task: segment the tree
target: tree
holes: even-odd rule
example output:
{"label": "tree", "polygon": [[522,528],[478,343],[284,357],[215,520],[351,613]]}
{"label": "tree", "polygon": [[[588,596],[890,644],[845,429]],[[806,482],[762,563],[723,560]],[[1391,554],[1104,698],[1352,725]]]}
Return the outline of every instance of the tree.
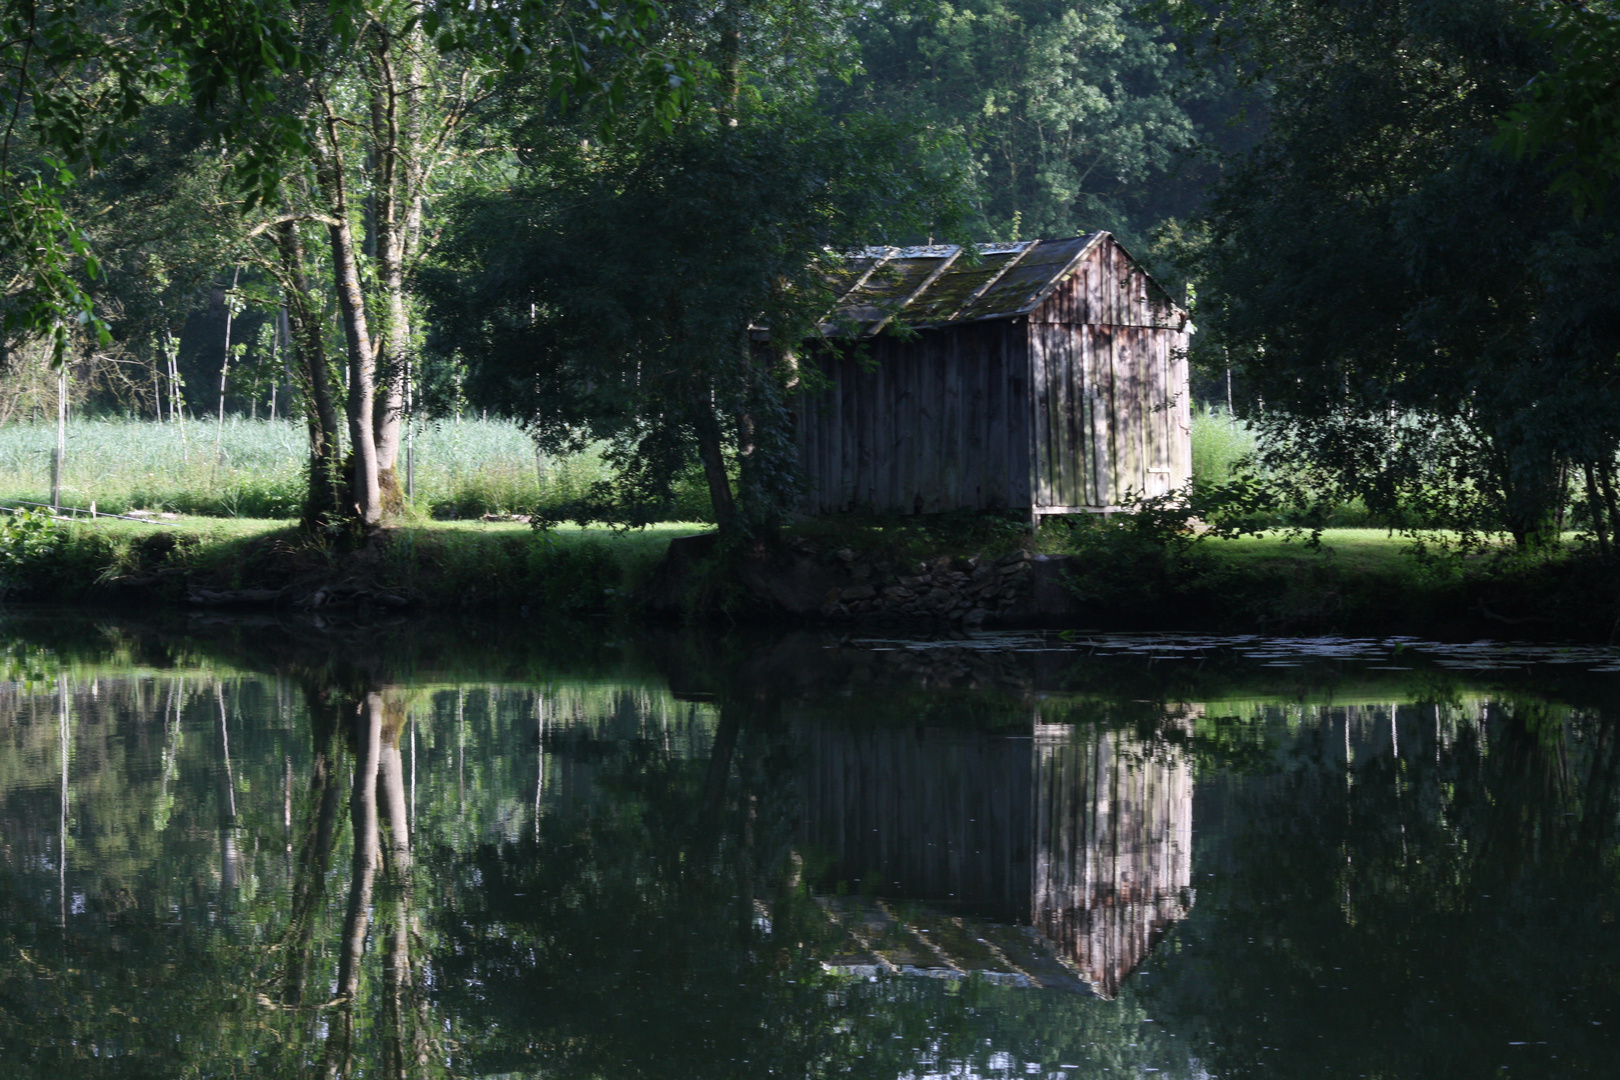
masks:
{"label": "tree", "polygon": [[[281,284],[303,387],[310,402],[312,492],[307,520],[355,519],[370,528],[400,507],[401,490],[395,476],[404,388],[413,342],[408,275],[421,251],[425,208],[455,155],[462,126],[500,65],[534,61],[550,94],[620,99],[649,85],[656,115],[676,109],[685,87],[682,62],[644,48],[643,32],[658,20],[658,9],[646,0],[631,0],[613,9],[586,2],[547,9],[449,11],[408,3],[356,1],[339,5],[290,3],[284,14],[298,57],[262,88],[237,94],[225,112],[227,143],[234,147],[247,210],[259,218],[249,232],[265,237],[259,261]],[[345,385],[340,400],[328,370],[304,229],[320,226],[344,337]],[[346,434],[348,466],[341,481],[334,469]],[[347,421],[340,433],[336,419],[341,407]]]}
{"label": "tree", "polygon": [[864,11],[853,27],[861,46],[862,73],[840,97],[843,107],[905,115],[959,136],[968,149],[973,190],[973,230],[982,237],[1014,239],[1109,229],[1135,243],[1167,216],[1192,213],[1208,174],[1189,153],[1201,141],[1230,148],[1248,139],[1247,129],[1227,123],[1256,97],[1236,88],[1224,68],[1189,69],[1166,27],[1128,6],[1109,0],[973,0],[947,5],[898,1]]}
{"label": "tree", "polygon": [[1554,189],[1571,195],[1577,210],[1603,205],[1620,172],[1620,21],[1612,3],[1572,1],[1538,4],[1522,19],[1551,46],[1552,62],[1529,83],[1527,98],[1516,105],[1501,123],[1497,142],[1519,154],[1553,152]]}
{"label": "tree", "polygon": [[[1600,215],[1577,222],[1550,197],[1543,158],[1515,160],[1491,147],[1498,125],[1547,56],[1543,45],[1521,28],[1513,6],[1490,0],[1411,0],[1395,5],[1252,3],[1227,13],[1242,64],[1274,85],[1271,132],[1223,176],[1208,217],[1200,322],[1230,350],[1253,397],[1248,407],[1274,465],[1310,469],[1342,495],[1360,497],[1391,522],[1507,531],[1522,545],[1535,546],[1556,536],[1571,465],[1590,474],[1591,510],[1602,520],[1620,428],[1620,401],[1607,389],[1616,373],[1615,336],[1620,310],[1601,280],[1570,272],[1614,265],[1614,220]],[[1205,29],[1217,15],[1182,8],[1187,25]]]}
{"label": "tree", "polygon": [[722,532],[742,536],[769,529],[797,493],[788,397],[804,377],[797,359],[835,299],[822,273],[829,253],[951,226],[955,177],[929,168],[930,145],[916,128],[875,117],[830,117],[808,84],[775,73],[792,59],[811,70],[843,62],[838,6],[757,3],[690,15],[689,31],[721,74],[674,132],[610,146],[545,125],[518,130],[521,170],[509,188],[465,200],[449,232],[443,265],[431,278],[440,349],[457,350],[474,366],[476,394],[523,417],[544,447],[556,452],[607,439],[619,482],[601,486],[578,515],[635,525],[651,520],[668,504],[675,479],[693,465],[702,468]]}

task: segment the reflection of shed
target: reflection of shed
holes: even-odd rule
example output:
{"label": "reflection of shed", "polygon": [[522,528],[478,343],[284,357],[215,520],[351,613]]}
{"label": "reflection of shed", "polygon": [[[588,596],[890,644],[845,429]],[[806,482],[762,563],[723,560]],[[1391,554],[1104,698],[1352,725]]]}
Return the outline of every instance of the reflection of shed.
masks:
{"label": "reflection of shed", "polygon": [[[968,918],[954,924],[1011,957],[1009,939],[983,928],[996,921],[1034,927],[1047,945],[1034,953],[1055,957],[1096,992],[1111,998],[1168,927],[1186,915],[1190,904],[1192,787],[1190,762],[1177,750],[1107,729],[1044,724],[1036,720],[1033,739],[931,729],[848,729],[818,725],[806,729],[804,840],[832,861],[831,877],[876,897],[916,902]],[[937,928],[926,935],[929,951],[959,957],[961,949],[945,948]],[[1028,970],[1032,983],[1054,985],[1049,975]],[[872,921],[871,907],[857,917]]]}
{"label": "reflection of shed", "polygon": [[976,260],[957,246],[870,249],[838,271],[842,300],[826,328],[830,335],[856,339],[863,347],[822,352],[820,366],[832,386],[803,400],[798,425],[801,460],[808,478],[807,511],[829,512],[860,508],[911,514],[959,509],[1029,509],[1033,515],[1109,509],[1125,502],[1131,493],[1158,495],[1177,488],[1191,476],[1186,315],[1108,233],[1101,232],[1075,238],[979,246]]}

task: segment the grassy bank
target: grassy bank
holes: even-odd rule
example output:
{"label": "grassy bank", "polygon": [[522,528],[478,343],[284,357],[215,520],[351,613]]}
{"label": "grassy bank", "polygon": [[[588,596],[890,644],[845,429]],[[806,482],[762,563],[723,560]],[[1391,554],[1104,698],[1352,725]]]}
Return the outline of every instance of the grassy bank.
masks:
{"label": "grassy bank", "polygon": [[517,523],[425,522],[388,529],[361,545],[320,543],[281,520],[187,518],[155,525],[126,521],[56,523],[33,517],[0,521],[0,589],[7,600],[30,602],[195,603],[194,599],[281,590],[289,603],[321,591],[395,598],[416,609],[473,609],[494,614],[515,614],[524,610],[574,615],[621,611],[661,558],[671,538],[704,530],[707,526],[673,523],[629,533],[564,527],[543,534]]}
{"label": "grassy bank", "polygon": [[1609,641],[1620,617],[1620,569],[1574,538],[1548,551],[1526,555],[1503,543],[1460,552],[1445,545],[1454,538],[1433,534],[1425,546],[1381,528],[1324,529],[1317,545],[1283,531],[1231,539],[1155,533],[1126,518],[1048,520],[1034,538],[1017,518],[943,515],[932,519],[824,519],[803,524],[794,531],[827,561],[842,550],[885,572],[866,580],[876,588],[902,583],[918,564],[945,553],[997,558],[1024,546],[1061,562],[1064,589],[1081,599],[1086,625],[1125,629],[1181,629],[1282,634],[1344,633],[1562,637]]}
{"label": "grassy bank", "polygon": [[[1025,549],[1060,560],[1063,588],[1081,599],[1082,622],[1094,627],[1300,634],[1343,633],[1542,637],[1609,641],[1620,615],[1620,571],[1577,542],[1534,556],[1499,547],[1469,551],[1415,550],[1408,540],[1373,529],[1327,529],[1316,547],[1279,534],[1233,540],[1147,537],[1127,522],[1049,521],[1034,537],[1015,519],[967,516],[861,522],[845,519],[808,521],[793,528],[787,544],[834,565],[851,555],[879,570],[864,582],[881,589],[917,572],[916,565],[943,555],[995,558]],[[635,532],[572,528],[541,532],[513,523],[423,522],[390,528],[362,545],[320,544],[280,520],[189,518],[153,525],[124,521],[60,524],[37,518],[0,522],[0,586],[9,600],[193,605],[252,595],[253,602],[305,605],[313,595],[371,597],[418,610],[462,609],[492,614],[636,614],[672,538],[705,531],[706,526],[670,524]],[[772,618],[772,608],[756,599],[734,608],[710,598],[728,614]],[[737,579],[726,566],[705,564],[697,571],[711,582]],[[705,595],[738,598],[735,586]]]}
{"label": "grassy bank", "polygon": [[[138,509],[224,517],[289,518],[297,515],[305,488],[306,432],[301,422],[227,418],[222,427],[207,419],[175,423],[112,419],[76,419],[68,425],[63,504],[115,513]],[[596,452],[556,458],[537,454],[535,444],[514,422],[498,420],[446,420],[417,422],[414,429],[414,515],[434,519],[460,519],[562,506],[582,497],[590,485],[609,474]],[[49,501],[51,458],[56,436],[54,424],[25,422],[0,426],[0,500]],[[683,517],[706,512],[703,492],[693,484],[679,507]]]}

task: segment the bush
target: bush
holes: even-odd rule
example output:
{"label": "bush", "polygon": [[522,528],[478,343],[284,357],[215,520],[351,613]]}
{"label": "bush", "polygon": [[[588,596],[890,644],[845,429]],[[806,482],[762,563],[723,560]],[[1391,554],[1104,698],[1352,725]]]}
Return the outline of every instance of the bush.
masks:
{"label": "bush", "polygon": [[56,559],[63,546],[63,536],[48,512],[30,510],[12,514],[0,521],[0,594],[9,592],[38,577],[43,569]]}

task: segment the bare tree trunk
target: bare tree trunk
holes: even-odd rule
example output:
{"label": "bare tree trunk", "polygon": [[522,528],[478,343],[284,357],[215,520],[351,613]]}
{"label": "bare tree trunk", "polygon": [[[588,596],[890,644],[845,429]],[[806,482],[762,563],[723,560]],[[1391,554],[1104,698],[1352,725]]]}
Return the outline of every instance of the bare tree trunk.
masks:
{"label": "bare tree trunk", "polygon": [[412,341],[405,277],[411,249],[420,228],[420,88],[424,81],[418,32],[397,36],[380,29],[374,36],[371,114],[373,144],[376,148],[371,222],[383,308],[377,343],[377,391],[373,421],[384,513],[396,514],[404,507],[397,471],[404,409],[404,381]]}
{"label": "bare tree trunk", "polygon": [[65,358],[58,369],[57,390],[57,422],[56,441],[53,451],[51,470],[51,504],[54,509],[61,510],[61,484],[65,467],[67,410],[67,390],[68,366]]}
{"label": "bare tree trunk", "polygon": [[222,435],[227,385],[234,311],[232,306],[233,298],[239,279],[240,266],[234,269],[231,287],[224,295],[225,319],[224,348],[222,358],[222,366],[219,389],[217,422],[216,427],[215,467],[216,475],[219,467],[223,462],[222,445]]}
{"label": "bare tree trunk", "polygon": [[1595,470],[1592,462],[1586,462],[1583,468],[1585,490],[1594,528],[1598,541],[1600,553],[1605,560],[1612,555],[1607,517],[1599,495],[1595,478]]}
{"label": "bare tree trunk", "polygon": [[309,440],[309,479],[303,517],[305,528],[315,528],[343,515],[346,501],[340,496],[339,463],[340,428],[320,322],[320,305],[314,300],[304,267],[304,251],[298,224],[289,220],[278,227],[277,238],[280,257],[278,271],[284,295],[283,313],[288,325],[288,342],[296,359],[304,393]]}
{"label": "bare tree trunk", "polygon": [[325,145],[319,153],[317,176],[333,215],[328,230],[336,291],[347,347],[348,388],[347,407],[352,472],[352,497],[354,509],[360,523],[369,528],[380,524],[381,508],[374,426],[375,358],[366,316],[366,305],[350,218],[343,162],[337,131],[339,120],[327,104],[325,120]]}
{"label": "bare tree trunk", "polygon": [[735,505],[723,453],[720,427],[712,407],[704,403],[698,406],[693,425],[697,439],[700,459],[702,463],[717,524],[722,534],[729,534],[735,527]]}

